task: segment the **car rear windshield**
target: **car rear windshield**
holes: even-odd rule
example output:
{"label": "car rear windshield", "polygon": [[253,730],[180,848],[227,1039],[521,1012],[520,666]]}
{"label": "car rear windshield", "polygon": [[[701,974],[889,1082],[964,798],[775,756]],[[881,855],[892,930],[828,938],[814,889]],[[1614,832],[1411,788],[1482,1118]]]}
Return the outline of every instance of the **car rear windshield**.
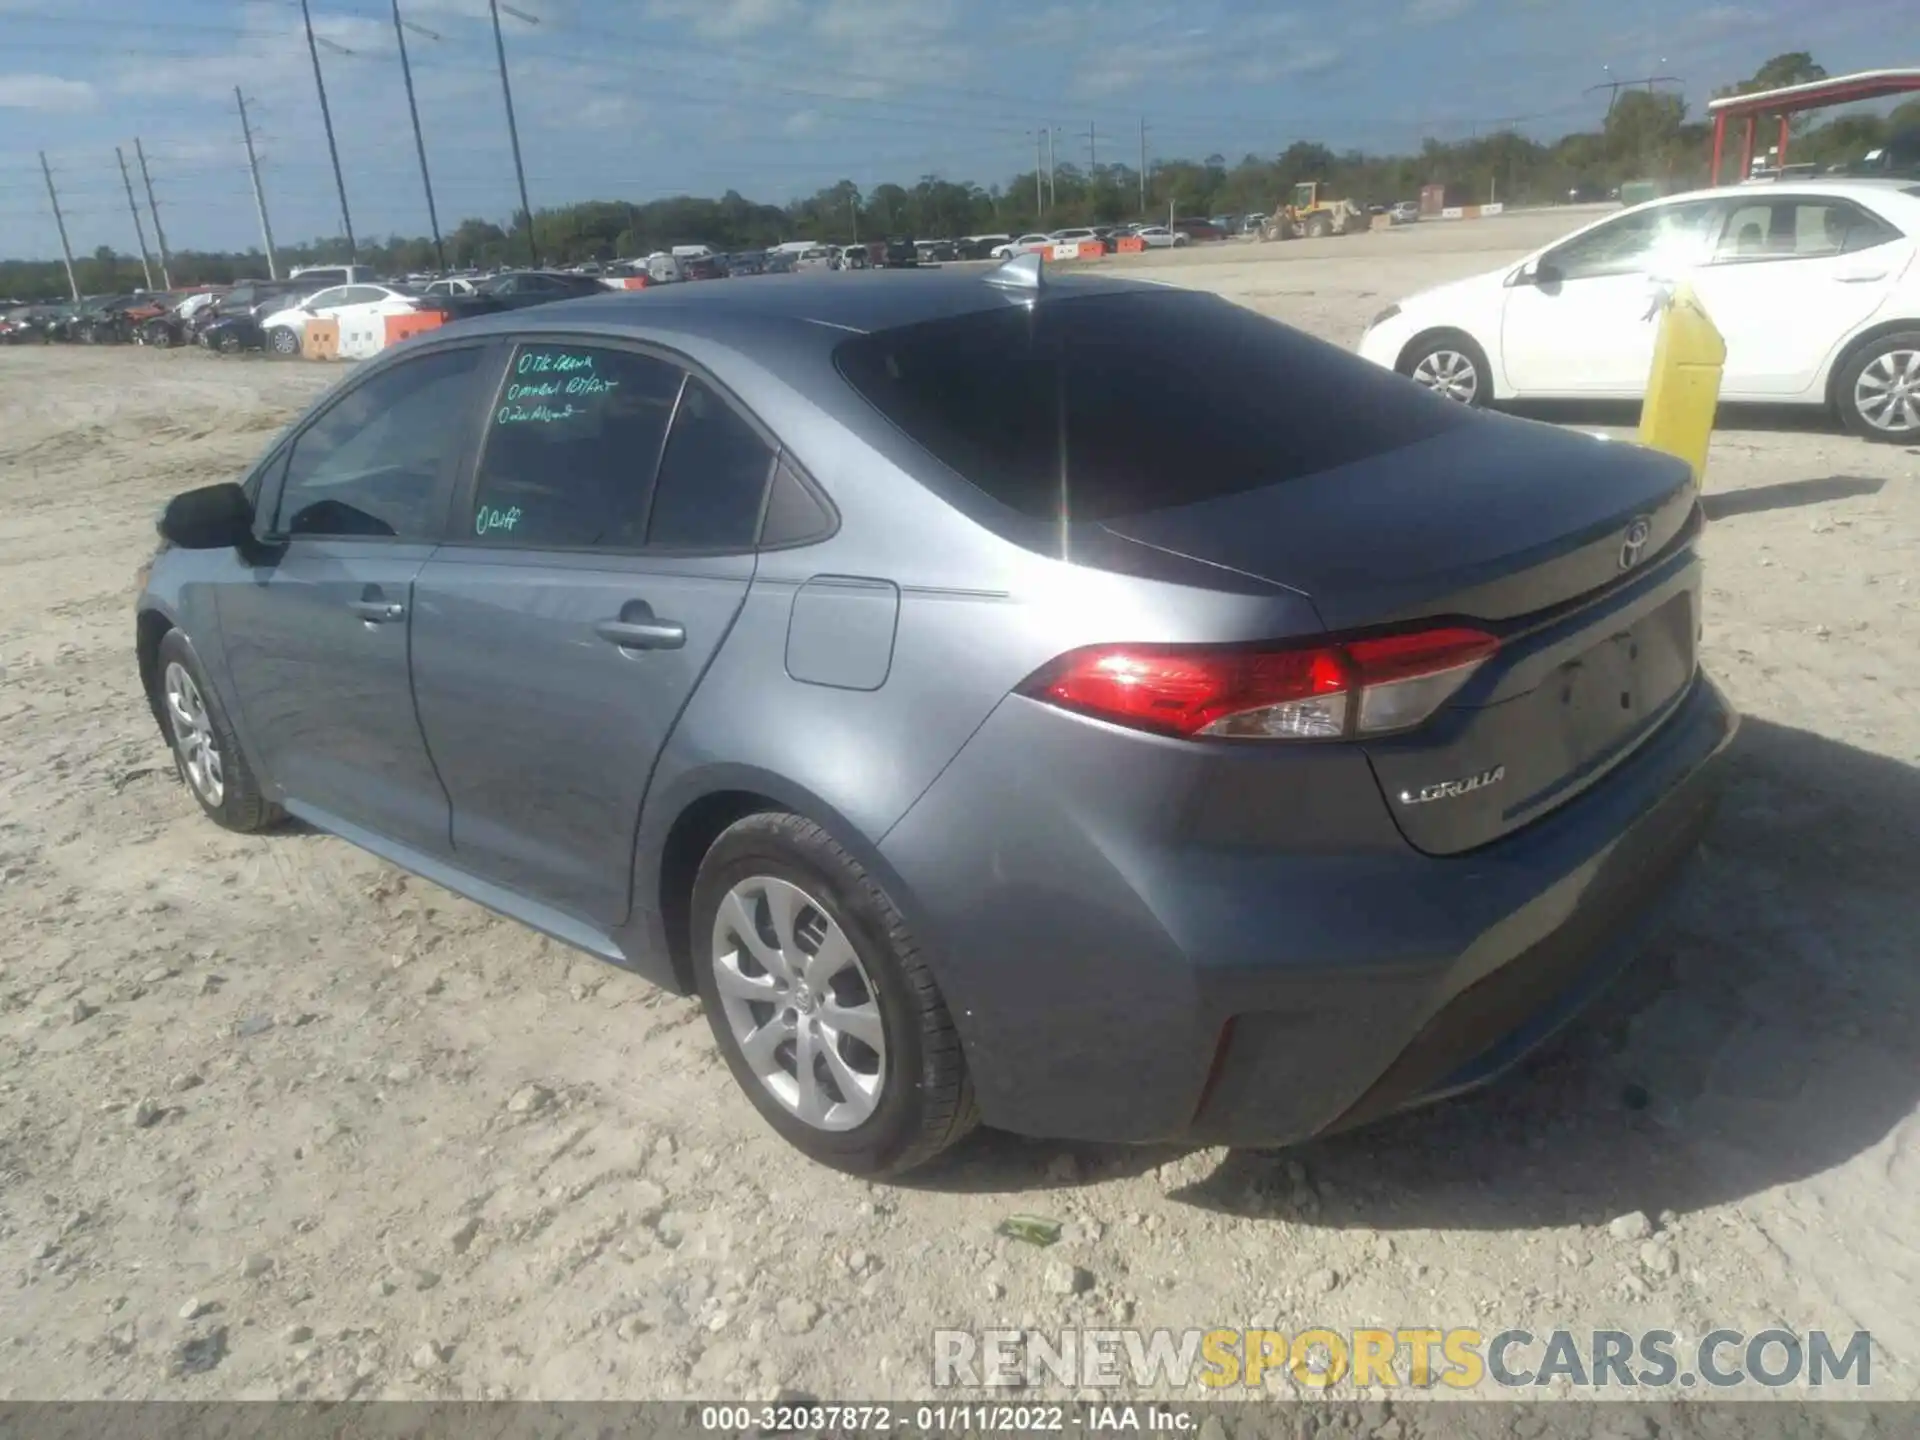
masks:
{"label": "car rear windshield", "polygon": [[1345,351],[1213,296],[1170,290],[1045,299],[861,336],[840,346],[836,360],[845,379],[913,440],[989,496],[1030,517],[1094,521],[1192,503],[1316,474],[1425,440],[1472,419],[1470,412]]}

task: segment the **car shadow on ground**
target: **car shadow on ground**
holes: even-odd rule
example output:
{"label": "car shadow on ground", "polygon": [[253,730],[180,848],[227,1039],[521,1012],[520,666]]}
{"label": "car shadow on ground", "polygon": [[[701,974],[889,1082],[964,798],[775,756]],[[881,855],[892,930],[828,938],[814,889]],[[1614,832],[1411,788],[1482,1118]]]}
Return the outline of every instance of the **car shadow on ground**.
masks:
{"label": "car shadow on ground", "polygon": [[[1749,431],[1810,434],[1846,438],[1847,433],[1826,407],[1803,405],[1721,404],[1717,409],[1715,430],[1719,433]],[[1498,408],[1515,416],[1575,427],[1637,428],[1642,410],[1639,401],[1563,400],[1502,401]]]}
{"label": "car shadow on ground", "polygon": [[[1920,970],[1911,937],[1920,931],[1920,899],[1912,858],[1920,846],[1920,769],[1797,729],[1749,719],[1728,761],[1726,795],[1666,932],[1612,990],[1534,1061],[1482,1093],[1284,1151],[1236,1151],[1171,1195],[1203,1209],[1339,1229],[1503,1229],[1598,1223],[1632,1210],[1685,1212],[1728,1202],[1844,1164],[1883,1140],[1920,1103]],[[1182,1155],[1177,1148],[1046,1144],[984,1132],[914,1179],[930,1189],[1037,1191],[1141,1173]]]}
{"label": "car shadow on ground", "polygon": [[1708,520],[1719,520],[1746,514],[1757,513],[1877,494],[1887,482],[1881,478],[1840,474],[1711,493],[1702,497],[1702,505]]}

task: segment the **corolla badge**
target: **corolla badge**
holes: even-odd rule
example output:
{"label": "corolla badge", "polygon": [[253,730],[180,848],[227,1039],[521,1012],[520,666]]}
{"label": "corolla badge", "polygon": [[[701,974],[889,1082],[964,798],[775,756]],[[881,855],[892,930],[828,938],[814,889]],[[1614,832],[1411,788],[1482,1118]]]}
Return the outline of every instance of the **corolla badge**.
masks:
{"label": "corolla badge", "polygon": [[1503,781],[1506,775],[1504,765],[1497,765],[1476,775],[1432,783],[1417,790],[1402,791],[1398,797],[1401,804],[1411,806],[1458,798]]}
{"label": "corolla badge", "polygon": [[1619,570],[1624,571],[1629,570],[1640,561],[1651,537],[1651,522],[1644,517],[1635,519],[1628,528],[1619,555]]}

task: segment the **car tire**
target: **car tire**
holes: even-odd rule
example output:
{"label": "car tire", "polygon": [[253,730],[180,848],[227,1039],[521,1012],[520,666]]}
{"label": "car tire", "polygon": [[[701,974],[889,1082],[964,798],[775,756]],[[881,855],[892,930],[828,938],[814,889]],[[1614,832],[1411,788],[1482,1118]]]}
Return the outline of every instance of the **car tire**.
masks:
{"label": "car tire", "polygon": [[257,778],[246,759],[220,701],[186,635],[178,628],[167,631],[159,643],[155,673],[155,698],[182,782],[209,818],[226,829],[248,834],[269,828],[286,818],[278,806],[265,798]]}
{"label": "car tire", "polygon": [[1492,387],[1489,362],[1483,349],[1469,336],[1460,331],[1442,330],[1422,335],[1405,348],[1396,367],[1398,372],[1445,398],[1477,408],[1490,403]]}
{"label": "car tire", "polygon": [[1861,347],[1837,372],[1834,384],[1834,403],[1844,425],[1853,434],[1879,443],[1912,444],[1920,441],[1920,328],[1882,336]]}
{"label": "car tire", "polygon": [[298,333],[287,327],[275,327],[267,333],[266,340],[267,348],[275,355],[282,358],[291,358],[299,355],[301,351],[301,338]]}
{"label": "car tire", "polygon": [[[922,1164],[963,1137],[977,1122],[977,1109],[957,1033],[936,982],[897,907],[878,882],[821,827],[793,813],[755,813],[731,825],[709,848],[693,887],[690,938],[697,986],[715,1039],[736,1081],[770,1125],[810,1159],[848,1173],[870,1177],[897,1175]],[[790,966],[789,949],[821,969]]]}
{"label": "car tire", "polygon": [[224,331],[218,337],[214,348],[221,354],[234,354],[239,352],[242,348],[241,336],[232,331]]}

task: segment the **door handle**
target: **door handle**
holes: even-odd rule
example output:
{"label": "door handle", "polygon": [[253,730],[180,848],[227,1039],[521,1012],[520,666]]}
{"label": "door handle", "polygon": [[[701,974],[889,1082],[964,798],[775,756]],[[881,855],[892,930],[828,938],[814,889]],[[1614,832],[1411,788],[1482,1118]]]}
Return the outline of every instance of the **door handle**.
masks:
{"label": "door handle", "polygon": [[348,608],[367,623],[374,624],[399,620],[405,616],[405,607],[402,603],[371,599],[348,601]]}
{"label": "door handle", "polygon": [[686,638],[685,627],[677,622],[655,619],[606,619],[596,623],[594,633],[625,650],[667,650],[683,648]]}
{"label": "door handle", "polygon": [[1840,283],[1853,284],[1878,282],[1884,279],[1886,274],[1884,270],[1878,271],[1858,271],[1842,274],[1837,277]]}

